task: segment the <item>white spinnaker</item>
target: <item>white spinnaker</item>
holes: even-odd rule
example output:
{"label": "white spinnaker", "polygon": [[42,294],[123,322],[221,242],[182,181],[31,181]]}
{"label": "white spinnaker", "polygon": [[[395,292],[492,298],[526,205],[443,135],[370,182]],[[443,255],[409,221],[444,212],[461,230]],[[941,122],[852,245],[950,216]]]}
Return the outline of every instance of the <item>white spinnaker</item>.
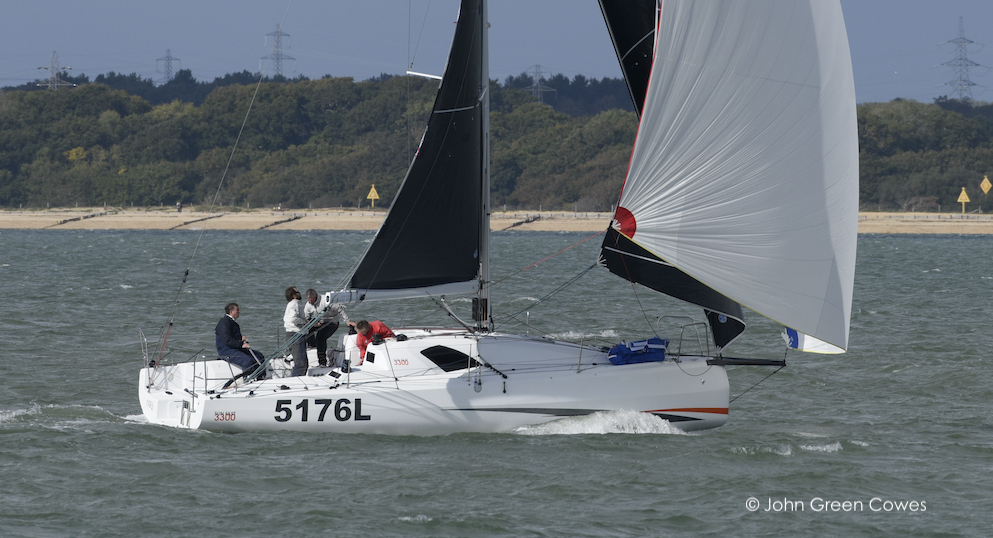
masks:
{"label": "white spinnaker", "polygon": [[810,353],[833,354],[844,353],[846,350],[833,345],[824,341],[789,328],[784,328],[782,335],[787,347]]}
{"label": "white spinnaker", "polygon": [[839,347],[847,348],[856,248],[858,197],[858,154],[855,94],[847,36],[839,0],[663,0],[655,59],[638,135],[620,205],[632,212],[638,225],[633,240],[695,278],[758,313]]}

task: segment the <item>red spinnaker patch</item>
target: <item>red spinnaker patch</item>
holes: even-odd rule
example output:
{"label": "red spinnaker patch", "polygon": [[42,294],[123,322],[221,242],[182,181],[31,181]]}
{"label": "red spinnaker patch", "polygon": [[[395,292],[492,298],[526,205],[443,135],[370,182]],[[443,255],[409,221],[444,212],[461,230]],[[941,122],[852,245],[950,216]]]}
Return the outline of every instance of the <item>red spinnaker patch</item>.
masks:
{"label": "red spinnaker patch", "polygon": [[627,209],[623,207],[618,207],[615,212],[614,219],[617,221],[620,228],[619,231],[628,238],[633,238],[635,234],[637,227],[636,221],[634,215]]}

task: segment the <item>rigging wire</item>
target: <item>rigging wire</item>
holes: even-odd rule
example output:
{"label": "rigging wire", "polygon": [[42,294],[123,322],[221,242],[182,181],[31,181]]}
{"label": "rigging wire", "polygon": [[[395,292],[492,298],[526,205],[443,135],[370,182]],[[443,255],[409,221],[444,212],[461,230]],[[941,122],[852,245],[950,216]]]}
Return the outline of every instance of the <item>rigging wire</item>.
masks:
{"label": "rigging wire", "polygon": [[[410,42],[411,32],[412,8],[412,0],[408,0],[408,15],[407,48],[408,71],[412,65],[410,58],[411,54]],[[405,113],[406,121],[406,129],[404,136],[406,141],[408,162],[412,159],[410,132],[410,118],[409,114]],[[411,97],[410,96],[410,76],[405,76],[406,108],[409,109]]]}
{"label": "rigging wire", "polygon": [[514,314],[508,315],[505,323],[511,319],[518,321],[516,317],[525,312],[556,294],[577,281],[583,276],[596,267],[597,267],[598,263],[594,263],[566,282],[550,292],[530,305]]}
{"label": "rigging wire", "polygon": [[[654,337],[661,338],[657,331],[655,327],[652,323],[647,313],[647,310],[644,306],[641,300],[637,290],[636,282],[630,280],[632,292],[646,321],[646,323],[650,328]],[[626,269],[626,263],[625,266]]]}
{"label": "rigging wire", "polygon": [[[261,72],[233,146],[208,210],[210,214],[216,205],[223,185],[244,131],[250,114],[258,95],[264,76],[265,71],[274,53],[270,52]],[[158,366],[161,361],[179,306],[181,294],[186,284],[191,269],[204,235],[209,225],[205,223],[201,229],[191,254],[189,262],[172,304],[172,310],[170,314],[167,327],[161,337],[161,344],[159,354],[155,361],[154,367]],[[277,28],[277,32],[281,30],[293,0],[289,0],[282,19]]]}
{"label": "rigging wire", "polygon": [[730,400],[728,404],[732,403],[741,396],[748,392],[785,367],[785,366],[781,366],[753,385],[741,393]]}
{"label": "rigging wire", "polygon": [[484,284],[484,287],[488,288],[502,282],[519,274],[569,250],[587,241],[604,233],[604,231],[601,231],[586,238],[549,256],[543,259],[533,263],[523,268],[500,279]]}
{"label": "rigging wire", "polygon": [[[594,234],[559,251],[527,266],[498,280],[496,280],[484,285],[487,288],[501,283],[523,272],[555,257],[583,243],[604,233],[605,232],[601,231]],[[514,319],[519,322],[516,316],[549,298],[571,284],[580,277],[594,268],[597,264],[596,263],[586,269],[565,284],[545,296],[521,311],[511,315],[506,315],[507,321]],[[425,315],[410,322],[415,323],[426,318],[433,313],[426,313]],[[437,303],[436,298],[432,297],[433,300]],[[441,310],[446,310],[443,306]],[[351,270],[354,271],[355,267]]]}
{"label": "rigging wire", "polygon": [[408,57],[409,61],[408,66],[408,70],[412,70],[414,64],[417,51],[425,27],[431,3],[430,0],[425,10],[424,16],[417,40],[414,46],[413,54],[410,53],[410,38],[411,34],[410,29],[410,25],[412,17],[412,12],[411,1],[408,0]]}
{"label": "rigging wire", "polygon": [[627,266],[625,257],[622,255],[620,258],[623,265],[627,280],[630,282],[633,293],[638,303],[640,309],[645,319],[647,324],[655,337],[661,338],[658,334],[655,327],[648,316],[647,311],[643,304],[637,291],[636,283],[634,279],[631,275],[630,269]]}

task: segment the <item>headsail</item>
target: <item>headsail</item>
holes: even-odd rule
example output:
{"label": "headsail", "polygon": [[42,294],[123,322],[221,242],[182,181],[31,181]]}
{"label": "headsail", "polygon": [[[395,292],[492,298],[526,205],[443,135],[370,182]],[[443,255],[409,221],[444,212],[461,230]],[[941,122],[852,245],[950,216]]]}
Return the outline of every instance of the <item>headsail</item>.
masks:
{"label": "headsail", "polygon": [[350,286],[358,298],[403,297],[450,293],[472,293],[480,289],[481,258],[485,257],[485,213],[481,199],[487,188],[484,170],[485,116],[488,112],[488,78],[485,60],[485,14],[480,0],[463,0],[450,54],[430,118],[415,158],[383,224],[350,280]]}
{"label": "headsail", "polygon": [[704,2],[665,0],[662,6],[651,78],[628,174],[615,218],[621,236],[731,299],[800,332],[843,348],[847,347],[856,249],[858,189],[858,154],[854,86],[845,25],[838,0],[715,0]]}
{"label": "headsail", "polygon": [[[622,277],[704,308],[716,347],[722,349],[731,343],[745,328],[741,306],[703,284],[611,229],[605,237],[603,248],[603,260],[609,270]],[[604,17],[636,111],[640,118],[651,73],[655,49],[655,34],[660,0],[598,0]]]}
{"label": "headsail", "polygon": [[844,353],[845,349],[836,346],[802,333],[790,328],[784,328],[782,335],[787,347],[813,353],[832,354]]}
{"label": "headsail", "polygon": [[598,0],[636,111],[640,117],[649,79],[654,51],[657,14],[659,0]]}
{"label": "headsail", "polygon": [[611,227],[607,232],[601,250],[601,259],[611,272],[628,280],[639,283],[678,299],[700,306],[704,308],[711,328],[715,345],[721,350],[742,333],[745,328],[741,306],[718,292],[703,284],[634,242],[621,231]]}

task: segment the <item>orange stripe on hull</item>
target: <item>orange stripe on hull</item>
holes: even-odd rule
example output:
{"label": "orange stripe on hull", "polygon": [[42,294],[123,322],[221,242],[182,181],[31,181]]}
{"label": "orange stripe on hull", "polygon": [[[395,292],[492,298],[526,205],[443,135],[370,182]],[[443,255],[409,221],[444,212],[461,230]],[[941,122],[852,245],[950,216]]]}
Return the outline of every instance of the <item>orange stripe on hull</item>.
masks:
{"label": "orange stripe on hull", "polygon": [[730,412],[728,408],[676,408],[674,409],[666,409],[645,411],[651,413],[673,413],[682,412],[705,413],[723,414],[726,415]]}

